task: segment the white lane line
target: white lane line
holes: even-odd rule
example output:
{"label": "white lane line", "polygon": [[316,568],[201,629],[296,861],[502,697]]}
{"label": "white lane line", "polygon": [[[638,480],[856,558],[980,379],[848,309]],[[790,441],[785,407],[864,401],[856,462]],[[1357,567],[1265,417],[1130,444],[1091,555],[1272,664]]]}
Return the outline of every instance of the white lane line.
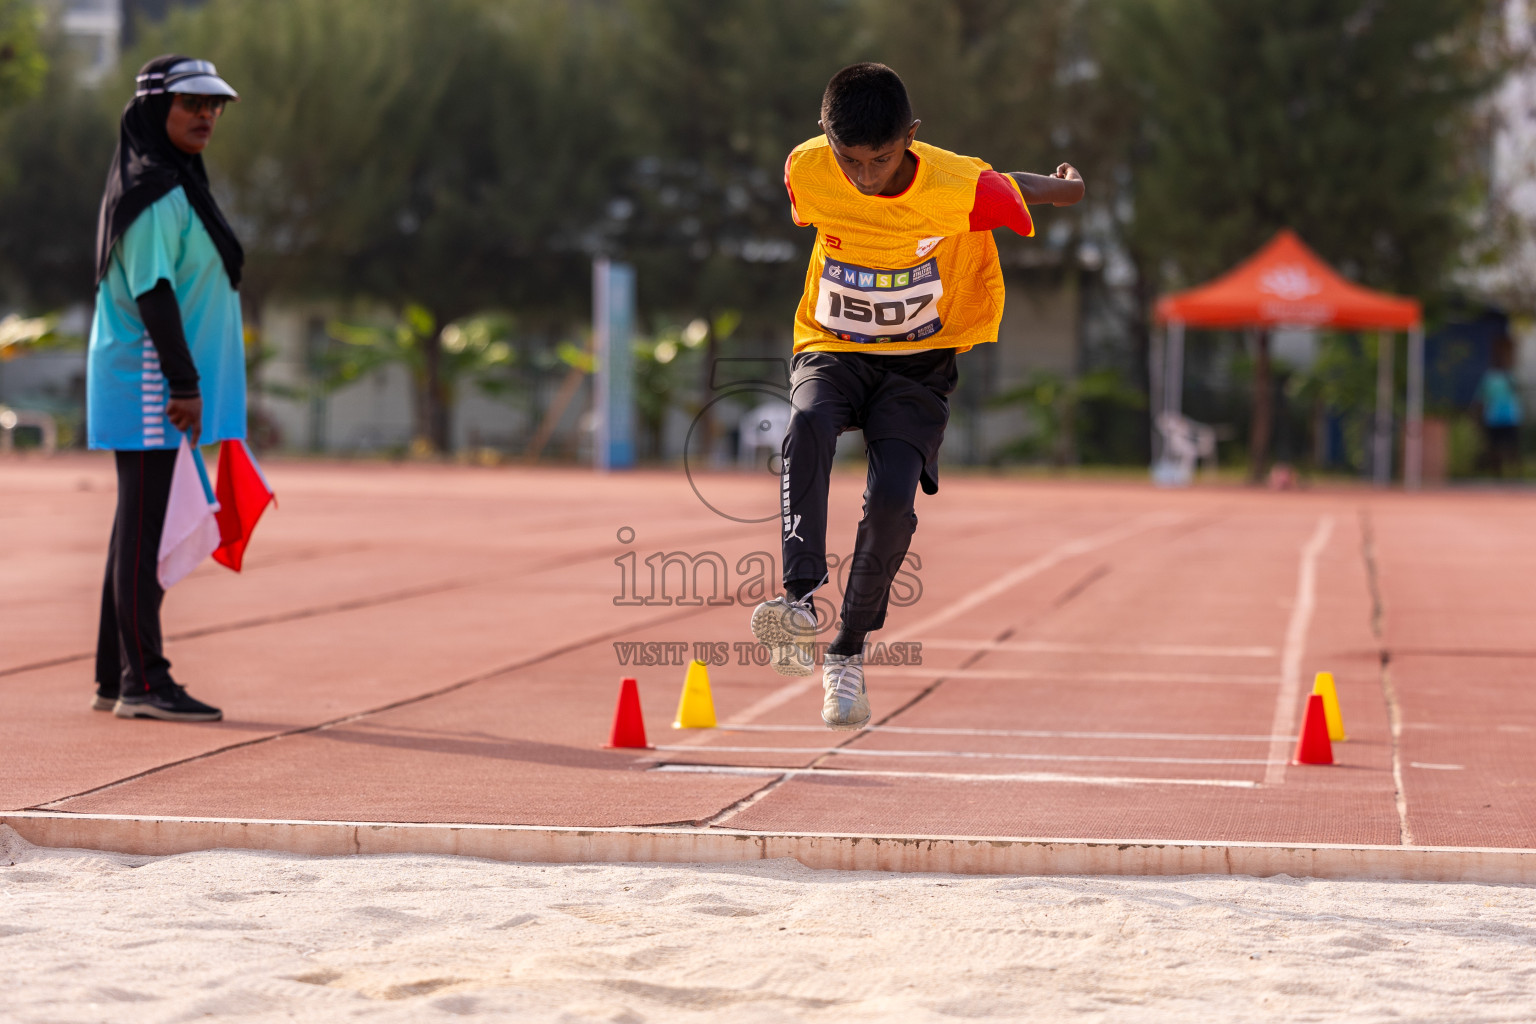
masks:
{"label": "white lane line", "polygon": [[[1387,663],[1380,666],[1380,682],[1389,717],[1392,740],[1391,744],[1395,802],[1400,828],[1400,845],[1407,846],[1415,845],[1409,823],[1406,792],[1403,778],[1402,743],[1403,718],[1401,705],[1397,698],[1393,681],[1391,665]],[[1366,553],[1367,567],[1374,572],[1374,556],[1371,550],[1371,534],[1366,532]]]}
{"label": "white lane line", "polygon": [[821,684],[820,673],[813,674],[787,684],[758,700],[738,713],[735,720],[739,722],[749,722],[796,699],[802,694]]}
{"label": "white lane line", "polygon": [[[1145,515],[1102,532],[1061,543],[931,616],[893,635],[889,640],[902,640],[957,617],[1026,580],[1070,558],[1092,551],[1154,528],[1182,521],[1184,516],[1164,512]],[[733,716],[731,726],[749,723],[768,712],[793,701],[820,684],[819,673],[786,684]],[[692,743],[702,743],[706,737],[689,737]]]}
{"label": "white lane line", "polygon": [[926,639],[920,642],[924,648],[971,651],[980,650],[1014,653],[1021,653],[1195,657],[1271,658],[1279,655],[1277,648],[1265,646],[1220,646],[1161,644],[1092,644],[1046,641],[995,642],[983,640]]}
{"label": "white lane line", "polygon": [[1409,766],[1415,768],[1433,770],[1451,771],[1454,770],[1464,770],[1465,766],[1458,764],[1424,763],[1420,762],[1410,762]]}
{"label": "white lane line", "polygon": [[1191,765],[1266,765],[1267,760],[1254,758],[1190,758],[1117,755],[1087,755],[962,751],[947,751],[814,747],[768,747],[713,745],[703,747],[687,745],[656,745],[657,752],[718,753],[813,756],[825,755],[896,758],[1050,761],[1055,762],[1102,762]]}
{"label": "white lane line", "polygon": [[[707,742],[712,732],[743,728],[750,721],[798,698],[812,689],[820,686],[821,680],[819,673],[787,684],[763,697],[738,713],[730,723],[722,723],[714,730],[699,730],[683,738],[679,748],[696,747]],[[826,727],[822,725],[811,728],[823,732]],[[655,756],[641,760],[656,760]]]}
{"label": "white lane line", "polygon": [[1061,543],[1026,563],[1006,573],[929,617],[900,629],[893,639],[906,640],[927,632],[993,600],[1019,584],[1069,559],[1113,544],[1148,530],[1180,521],[1185,517],[1163,512],[1149,514],[1092,535]]}
{"label": "white lane line", "polygon": [[1272,686],[1280,679],[1274,674],[1219,674],[1176,672],[1146,672],[1126,671],[1082,672],[1067,670],[973,669],[950,669],[922,666],[867,666],[868,674],[957,680],[976,679],[1003,681],[1073,680],[1089,682],[1204,683]]}
{"label": "white lane line", "polygon": [[[934,727],[875,726],[859,731],[907,734],[1016,738],[1171,741],[1179,742],[1271,742],[1276,739],[1293,742],[1297,737],[1277,737],[1253,734],[1201,734],[1044,730],[1018,730]],[[718,727],[715,733],[748,732],[770,733],[777,732],[802,732],[824,734],[827,728],[821,724],[726,724]]]}
{"label": "white lane line", "polygon": [[1317,561],[1332,535],[1334,524],[1333,515],[1323,515],[1301,552],[1296,591],[1282,649],[1281,662],[1281,677],[1270,732],[1276,739],[1272,742],[1264,782],[1266,786],[1283,784],[1288,760],[1286,746],[1291,741],[1279,738],[1294,734],[1295,714],[1301,689],[1301,665],[1305,651],[1307,635],[1315,609],[1316,575]]}
{"label": "white lane line", "polygon": [[737,775],[773,778],[814,776],[837,777],[867,777],[932,781],[1066,783],[1114,786],[1156,785],[1199,786],[1231,788],[1257,788],[1257,782],[1242,780],[1101,776],[1040,772],[986,774],[982,773],[918,772],[817,768],[811,769],[668,764],[655,767],[651,771],[677,773]]}

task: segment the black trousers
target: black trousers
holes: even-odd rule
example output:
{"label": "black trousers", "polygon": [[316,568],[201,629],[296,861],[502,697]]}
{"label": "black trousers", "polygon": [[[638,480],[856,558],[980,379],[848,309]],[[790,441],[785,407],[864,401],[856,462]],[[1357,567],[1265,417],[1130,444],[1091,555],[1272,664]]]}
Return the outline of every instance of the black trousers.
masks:
{"label": "black trousers", "polygon": [[170,662],[163,656],[160,611],[164,594],[157,577],[158,556],[177,450],[115,451],[118,484],[117,505],[109,549],[101,604],[95,676],[99,694],[145,693],[171,685]]}
{"label": "black trousers", "polygon": [[1503,477],[1508,470],[1518,475],[1520,468],[1519,429],[1518,425],[1502,425],[1498,426],[1485,424],[1485,457],[1489,468],[1497,477]]}
{"label": "black trousers", "polygon": [[844,591],[841,613],[844,627],[865,633],[884,626],[893,578],[902,567],[918,522],[913,501],[920,481],[928,494],[937,490],[937,456],[948,417],[948,397],[956,385],[955,354],[951,349],[903,356],[854,353],[803,353],[795,358],[791,377],[792,413],[784,443],[781,488],[782,539],[786,590],[802,595],[827,575],[826,532],[830,476],[838,435],[849,429],[863,429],[868,457],[867,486],[853,554],[847,564],[838,568]]}

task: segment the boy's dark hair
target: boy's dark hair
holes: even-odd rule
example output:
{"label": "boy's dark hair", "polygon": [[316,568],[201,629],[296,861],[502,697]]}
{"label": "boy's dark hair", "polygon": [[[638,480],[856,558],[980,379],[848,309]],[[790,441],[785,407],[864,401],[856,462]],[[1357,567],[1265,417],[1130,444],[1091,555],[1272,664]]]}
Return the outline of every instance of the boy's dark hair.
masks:
{"label": "boy's dark hair", "polygon": [[892,69],[880,63],[859,63],[844,68],[832,77],[824,92],[821,109],[822,127],[829,138],[840,145],[879,148],[902,137],[913,122],[913,113],[904,84]]}

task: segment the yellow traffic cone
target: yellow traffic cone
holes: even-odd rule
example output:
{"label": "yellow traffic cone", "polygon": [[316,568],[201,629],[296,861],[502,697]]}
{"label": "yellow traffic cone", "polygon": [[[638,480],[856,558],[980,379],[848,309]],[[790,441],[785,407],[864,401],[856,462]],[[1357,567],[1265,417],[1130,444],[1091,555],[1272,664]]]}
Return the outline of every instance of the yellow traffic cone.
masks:
{"label": "yellow traffic cone", "polygon": [[1330,672],[1323,671],[1316,674],[1312,693],[1322,696],[1330,742],[1338,742],[1347,740],[1343,723],[1334,680]]}
{"label": "yellow traffic cone", "polygon": [[690,663],[687,672],[673,728],[714,728],[717,724],[705,662],[695,660]]}

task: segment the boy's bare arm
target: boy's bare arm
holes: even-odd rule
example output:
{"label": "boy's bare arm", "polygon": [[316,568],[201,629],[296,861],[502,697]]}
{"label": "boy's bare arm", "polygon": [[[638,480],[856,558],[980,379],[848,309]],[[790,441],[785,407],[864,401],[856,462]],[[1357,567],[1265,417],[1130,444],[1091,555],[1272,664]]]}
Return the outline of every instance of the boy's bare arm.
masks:
{"label": "boy's bare arm", "polygon": [[1085,196],[1085,184],[1079,172],[1071,164],[1061,163],[1052,175],[1044,175],[1026,172],[1009,172],[1011,177],[1017,182],[1026,203],[1032,205],[1048,203],[1059,207],[1073,205]]}

